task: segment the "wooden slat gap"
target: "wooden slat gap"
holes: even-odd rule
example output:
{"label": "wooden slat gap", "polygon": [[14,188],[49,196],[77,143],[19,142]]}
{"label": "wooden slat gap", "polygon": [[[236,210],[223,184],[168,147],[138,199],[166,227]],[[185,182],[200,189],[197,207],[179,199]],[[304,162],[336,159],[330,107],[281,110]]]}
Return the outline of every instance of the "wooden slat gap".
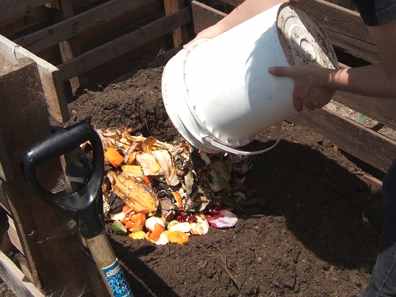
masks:
{"label": "wooden slat gap", "polygon": [[60,65],[59,67],[63,80],[65,80],[87,72],[107,62],[162,36],[171,32],[175,29],[191,22],[190,8],[185,8],[172,15],[163,17],[133,31],[104,44],[89,51],[88,51],[65,64]]}
{"label": "wooden slat gap", "polygon": [[66,19],[58,23],[23,37],[19,38],[16,42],[34,52],[39,52],[57,43],[71,38],[84,31],[103,23],[107,22],[131,10],[135,10],[150,5],[155,5],[157,1],[155,0],[114,0],[104,3],[82,13]]}
{"label": "wooden slat gap", "polygon": [[33,8],[51,2],[51,0],[0,0],[0,19],[2,24],[8,22],[10,22],[24,15],[29,12]]}

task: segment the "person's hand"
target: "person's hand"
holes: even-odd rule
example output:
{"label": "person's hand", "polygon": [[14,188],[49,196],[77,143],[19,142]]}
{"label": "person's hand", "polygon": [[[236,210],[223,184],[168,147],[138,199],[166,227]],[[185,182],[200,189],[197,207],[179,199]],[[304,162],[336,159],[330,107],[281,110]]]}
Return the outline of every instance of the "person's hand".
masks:
{"label": "person's hand", "polygon": [[214,25],[209,27],[203,30],[197,34],[195,38],[188,43],[183,46],[186,49],[192,48],[193,47],[198,44],[198,43],[208,39],[211,39],[223,33],[222,28],[221,30],[220,25],[216,24]]}
{"label": "person's hand", "polygon": [[301,66],[281,67],[270,67],[269,72],[273,75],[279,77],[288,77],[294,81],[293,101],[296,110],[300,112],[305,108],[312,110],[318,109],[326,105],[330,101],[334,94],[335,90],[327,86],[330,74],[330,70],[314,65],[305,65]]}

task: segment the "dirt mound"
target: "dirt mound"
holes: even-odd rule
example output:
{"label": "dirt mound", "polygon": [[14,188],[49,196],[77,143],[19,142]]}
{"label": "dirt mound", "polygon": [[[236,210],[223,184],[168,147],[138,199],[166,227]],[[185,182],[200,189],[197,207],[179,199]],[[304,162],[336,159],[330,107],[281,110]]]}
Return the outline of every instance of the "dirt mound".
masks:
{"label": "dirt mound", "polygon": [[[128,264],[126,268],[135,275],[131,282],[137,296],[186,297],[200,296],[227,297],[248,296],[283,297],[322,297],[326,296],[349,297],[356,296],[366,285],[371,268],[375,260],[379,236],[361,213],[375,199],[370,193],[369,187],[359,178],[360,170],[343,156],[330,142],[309,129],[289,124],[282,124],[283,139],[276,149],[253,160],[254,166],[247,179],[250,198],[237,214],[241,218],[235,229],[219,231],[211,230],[207,236],[194,238],[185,246],[171,246],[157,247],[141,241],[126,242],[121,236],[112,235],[113,243],[119,257]],[[99,92],[87,92],[71,105],[76,118],[92,117],[93,123],[98,127],[128,126],[144,133],[168,140],[178,137],[163,108],[160,91],[161,67],[141,70],[128,79],[111,85]]]}
{"label": "dirt mound", "polygon": [[157,67],[144,70],[139,70],[132,78],[116,83],[111,84],[101,91],[87,91],[74,102],[70,106],[74,120],[90,118],[93,125],[98,128],[115,127],[128,127],[147,136],[151,135],[164,140],[174,139],[178,135],[167,115],[162,103],[160,86],[162,67]]}

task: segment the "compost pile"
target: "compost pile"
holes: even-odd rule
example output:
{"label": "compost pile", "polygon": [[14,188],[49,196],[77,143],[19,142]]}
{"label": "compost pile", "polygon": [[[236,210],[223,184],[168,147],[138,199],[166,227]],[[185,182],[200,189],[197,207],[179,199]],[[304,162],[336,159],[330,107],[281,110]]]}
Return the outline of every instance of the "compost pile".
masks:
{"label": "compost pile", "polygon": [[[118,257],[136,277],[131,283],[137,296],[243,297],[281,296],[286,297],[346,297],[357,296],[365,287],[377,254],[378,235],[362,214],[363,209],[376,200],[358,174],[360,170],[329,141],[311,129],[290,123],[283,123],[281,127],[282,140],[274,150],[248,161],[236,162],[229,157],[208,155],[210,164],[206,165],[207,158],[192,149],[189,158],[193,169],[194,187],[201,187],[210,202],[202,212],[208,221],[208,215],[215,201],[224,206],[218,209],[231,209],[238,217],[238,223],[231,229],[221,230],[210,227],[208,234],[201,236],[189,235],[187,245],[168,244],[163,246],[154,245],[147,240],[132,240],[127,234],[117,235],[111,229],[111,216],[121,211],[123,203],[116,210],[117,198],[111,205],[112,211],[107,213],[109,237]],[[70,107],[76,121],[90,117],[92,125],[97,129],[115,128],[122,132],[125,127],[133,128],[129,133],[135,137],[142,135],[148,138],[153,137],[174,147],[183,145],[180,138],[168,118],[161,98],[161,81],[162,67],[148,67],[100,90],[84,92]],[[171,192],[176,192],[183,187],[185,174],[177,177],[181,183],[173,187],[159,185],[160,175],[148,177],[159,204],[155,216],[161,217],[162,186],[170,200],[175,205]],[[216,168],[231,168],[231,178],[227,184],[230,190],[213,191],[208,184],[211,180],[209,167]],[[122,172],[123,163],[119,166],[106,165],[106,174],[113,170],[117,175]],[[114,146],[125,159],[125,150]],[[110,189],[106,195],[115,198]],[[99,130],[100,133],[113,130]],[[139,165],[136,160],[132,165]]]}
{"label": "compost pile", "polygon": [[153,137],[134,136],[131,129],[113,129],[98,130],[104,147],[105,154],[106,172],[103,188],[105,216],[112,222],[112,232],[126,235],[135,240],[147,240],[158,245],[164,245],[169,243],[182,244],[187,243],[191,235],[204,235],[208,233],[210,226],[216,228],[226,228],[233,227],[237,222],[237,218],[231,211],[227,210],[227,206],[231,207],[232,201],[245,198],[243,191],[243,174],[247,174],[248,168],[247,163],[234,161],[223,156],[209,156],[204,153],[199,153],[184,141],[179,141],[173,144],[162,142]]}

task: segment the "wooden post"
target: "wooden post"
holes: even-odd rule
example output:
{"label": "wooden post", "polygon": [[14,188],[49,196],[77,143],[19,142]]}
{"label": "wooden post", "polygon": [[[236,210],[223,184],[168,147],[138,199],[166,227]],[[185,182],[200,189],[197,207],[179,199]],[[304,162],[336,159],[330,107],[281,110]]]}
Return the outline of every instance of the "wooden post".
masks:
{"label": "wooden post", "polygon": [[10,289],[19,297],[45,297],[42,293],[29,282],[25,281],[25,275],[18,268],[4,253],[0,252],[0,276]]}
{"label": "wooden post", "polygon": [[[93,263],[86,255],[81,244],[75,225],[67,216],[49,205],[36,195],[24,178],[21,165],[21,158],[26,149],[39,140],[47,136],[50,132],[46,102],[37,65],[30,60],[19,60],[18,64],[7,64],[4,58],[0,56],[0,99],[2,108],[0,112],[0,165],[7,204],[12,215],[29,267],[33,283],[46,294],[53,296],[108,296]],[[58,160],[45,166],[38,173],[43,185],[50,189],[56,185],[62,171]],[[97,291],[93,292],[93,288],[103,286]],[[93,282],[88,281],[93,278]]]}
{"label": "wooden post", "polygon": [[[65,40],[60,42],[59,46],[62,62],[65,63],[73,59],[78,54],[79,50],[78,46],[73,42]],[[62,13],[62,18],[63,20],[74,16],[73,4],[72,0],[59,0],[59,7]],[[75,92],[80,86],[80,81],[78,77],[74,77],[69,80],[71,92]]]}
{"label": "wooden post", "polygon": [[63,89],[60,89],[57,85],[58,80],[54,75],[59,72],[58,68],[37,56],[10,40],[1,35],[0,36],[0,65],[3,61],[13,65],[18,65],[20,59],[26,58],[34,61],[37,65],[40,77],[41,84],[43,89],[46,101],[48,107],[48,111],[52,117],[52,118],[61,123],[67,121],[69,118],[69,113],[64,95]]}
{"label": "wooden post", "polygon": [[[185,26],[175,29],[172,36],[173,40],[173,46],[176,48],[180,48],[188,39],[188,34],[186,26]],[[182,9],[186,7],[185,2],[186,1],[180,0],[164,0],[164,6],[165,14],[167,15],[171,15]]]}

